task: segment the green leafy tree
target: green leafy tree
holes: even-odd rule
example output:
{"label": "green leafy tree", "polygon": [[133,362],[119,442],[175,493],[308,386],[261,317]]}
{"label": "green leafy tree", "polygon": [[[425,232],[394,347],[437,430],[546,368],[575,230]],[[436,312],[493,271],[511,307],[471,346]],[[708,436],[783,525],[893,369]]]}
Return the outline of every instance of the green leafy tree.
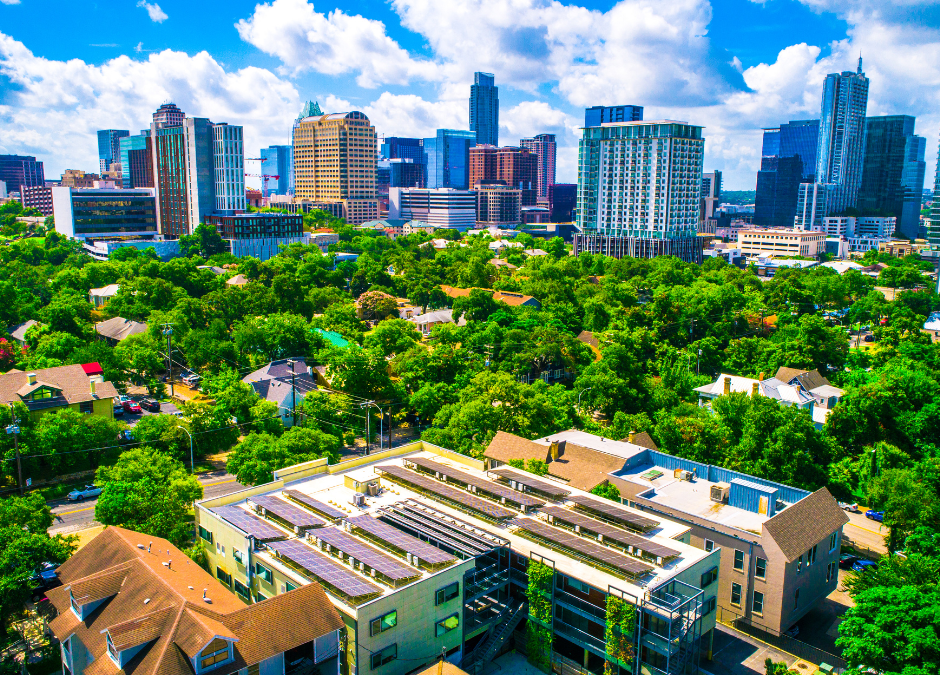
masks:
{"label": "green leafy tree", "polygon": [[592,494],[620,503],[620,493],[618,488],[614,485],[606,481],[594,487],[591,491]]}
{"label": "green leafy tree", "polygon": [[146,332],[128,337],[118,343],[114,350],[115,358],[132,378],[141,383],[146,383],[151,387],[156,387],[158,375],[165,370],[166,365],[160,353],[160,344]]}
{"label": "green leafy tree", "polygon": [[192,526],[186,517],[193,503],[203,497],[203,488],[195,477],[189,474],[182,463],[166,454],[148,447],[130,449],[122,454],[115,465],[98,469],[96,480],[103,488],[95,508],[95,519],[106,525],[114,525],[170,540],[174,545],[183,546],[191,536]]}
{"label": "green leafy tree", "polygon": [[414,323],[403,319],[396,318],[384,320],[365,336],[364,347],[369,348],[378,348],[385,356],[390,356],[403,353],[421,341],[422,336],[417,330]]}
{"label": "green leafy tree", "polygon": [[225,242],[214,226],[204,223],[197,226],[192,235],[184,235],[180,237],[180,249],[184,256],[190,257],[196,255],[206,259],[218,254],[225,252],[226,248]]}
{"label": "green leafy tree", "polygon": [[277,438],[269,434],[252,432],[234,448],[227,461],[227,470],[238,477],[239,482],[249,485],[255,485],[273,481],[273,472],[278,469],[324,457],[333,461],[337,459],[341,444],[340,440],[336,437],[315,429],[300,427],[291,427],[281,437]]}

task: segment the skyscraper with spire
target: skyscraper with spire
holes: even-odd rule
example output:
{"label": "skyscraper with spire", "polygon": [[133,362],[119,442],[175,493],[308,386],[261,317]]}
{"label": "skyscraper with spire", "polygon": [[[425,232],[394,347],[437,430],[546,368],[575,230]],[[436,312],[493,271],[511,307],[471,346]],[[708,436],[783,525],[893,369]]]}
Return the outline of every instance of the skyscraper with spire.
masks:
{"label": "skyscraper with spire", "polygon": [[829,214],[842,213],[846,208],[855,207],[862,178],[865,148],[866,121],[869,81],[862,71],[862,59],[860,55],[856,72],[847,71],[827,75],[823,88],[816,163],[815,179],[817,183],[829,184]]}

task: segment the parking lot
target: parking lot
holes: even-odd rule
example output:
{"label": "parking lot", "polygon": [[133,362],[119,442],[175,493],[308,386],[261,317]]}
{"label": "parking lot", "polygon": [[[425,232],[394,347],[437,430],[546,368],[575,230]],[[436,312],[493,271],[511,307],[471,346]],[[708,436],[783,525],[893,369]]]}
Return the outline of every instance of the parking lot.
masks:
{"label": "parking lot", "polygon": [[[136,425],[142,418],[149,415],[164,414],[172,414],[180,412],[175,404],[168,401],[161,402],[160,412],[152,411],[148,411],[142,408],[140,413],[133,413],[125,411],[122,416],[116,416],[116,419],[122,420],[132,427]],[[143,399],[148,397],[135,395],[127,397],[139,403]]]}

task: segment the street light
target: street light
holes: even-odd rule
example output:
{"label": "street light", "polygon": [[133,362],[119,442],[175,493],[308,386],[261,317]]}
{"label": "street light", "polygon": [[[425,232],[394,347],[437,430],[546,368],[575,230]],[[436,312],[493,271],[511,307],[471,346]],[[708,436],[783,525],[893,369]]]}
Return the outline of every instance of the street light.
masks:
{"label": "street light", "polygon": [[194,474],[194,463],[193,444],[193,440],[191,434],[184,426],[178,425],[175,429],[181,429],[186,433],[189,438],[190,445],[191,463],[191,473]]}
{"label": "street light", "polygon": [[580,414],[581,402],[581,397],[584,393],[593,389],[593,387],[589,387],[584,389],[579,393],[577,409]]}
{"label": "street light", "polygon": [[[376,405],[375,401],[367,401],[360,404],[360,408],[366,408],[367,413],[366,420],[366,436],[365,440],[366,444],[366,455],[370,455],[370,428],[369,407],[376,407],[381,416],[382,411],[380,407]],[[382,440],[381,425],[380,428],[380,451],[382,451]],[[381,424],[381,417],[380,418],[380,426]]]}

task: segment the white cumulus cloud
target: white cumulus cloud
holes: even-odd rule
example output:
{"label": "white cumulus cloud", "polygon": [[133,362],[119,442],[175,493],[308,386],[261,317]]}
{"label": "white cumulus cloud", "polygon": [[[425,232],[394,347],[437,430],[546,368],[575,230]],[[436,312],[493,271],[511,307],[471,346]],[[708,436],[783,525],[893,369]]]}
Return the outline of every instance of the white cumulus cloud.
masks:
{"label": "white cumulus cloud", "polygon": [[157,3],[150,3],[145,0],[139,0],[136,6],[146,9],[150,18],[153,22],[160,23],[169,18],[168,16]]}

